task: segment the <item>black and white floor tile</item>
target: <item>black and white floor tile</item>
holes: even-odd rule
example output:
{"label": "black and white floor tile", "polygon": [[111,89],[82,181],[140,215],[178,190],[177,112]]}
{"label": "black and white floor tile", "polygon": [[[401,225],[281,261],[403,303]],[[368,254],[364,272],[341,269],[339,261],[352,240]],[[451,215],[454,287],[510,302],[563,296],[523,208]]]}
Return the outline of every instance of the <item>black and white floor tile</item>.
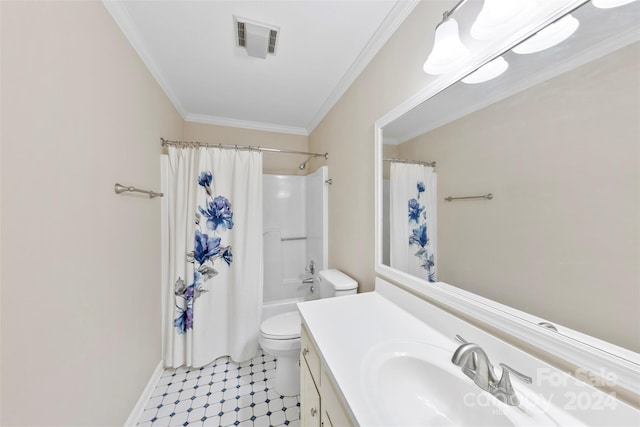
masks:
{"label": "black and white floor tile", "polygon": [[196,426],[203,427],[207,426],[219,427],[234,426],[245,427],[282,426],[299,427],[300,409],[299,396],[287,397],[279,395],[273,388],[275,369],[275,360],[271,355],[261,354],[252,359],[239,364],[232,361],[227,357],[220,358],[203,368],[192,369],[182,368],[165,370],[156,387],[138,422],[139,427]]}

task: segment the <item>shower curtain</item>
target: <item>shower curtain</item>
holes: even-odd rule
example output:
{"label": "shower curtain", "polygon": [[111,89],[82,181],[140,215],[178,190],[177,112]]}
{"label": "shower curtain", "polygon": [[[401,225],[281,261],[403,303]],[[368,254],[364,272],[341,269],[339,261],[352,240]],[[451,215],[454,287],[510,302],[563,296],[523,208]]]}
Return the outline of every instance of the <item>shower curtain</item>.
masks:
{"label": "shower curtain", "polygon": [[163,358],[166,367],[200,367],[224,355],[229,355],[235,361],[244,361],[254,356],[257,350],[262,301],[263,260],[262,256],[262,152],[226,150],[216,148],[184,148],[168,147],[167,189],[168,221],[168,283],[164,283],[165,300],[164,339]]}
{"label": "shower curtain", "polygon": [[436,242],[436,174],[431,167],[416,164],[394,163],[390,166],[390,263],[392,267],[432,282],[437,281],[436,270],[436,256],[435,252]]}

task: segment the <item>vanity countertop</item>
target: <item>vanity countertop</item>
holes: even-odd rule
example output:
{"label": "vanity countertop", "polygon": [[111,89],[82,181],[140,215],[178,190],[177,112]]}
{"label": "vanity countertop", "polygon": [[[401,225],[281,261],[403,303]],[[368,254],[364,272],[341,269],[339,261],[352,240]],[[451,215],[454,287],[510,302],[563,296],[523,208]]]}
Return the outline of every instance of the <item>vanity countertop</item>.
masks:
{"label": "vanity countertop", "polygon": [[371,348],[382,342],[403,340],[425,342],[447,349],[453,354],[457,346],[455,341],[444,336],[376,292],[299,303],[298,308],[305,323],[321,353],[323,359],[350,408],[352,416],[359,425],[379,425],[380,421],[376,418],[362,392],[361,372],[362,362]]}
{"label": "vanity countertop", "polygon": [[[424,343],[440,348],[447,364],[460,343],[453,338],[458,333],[468,341],[481,344],[495,366],[502,361],[533,378],[533,383],[525,387],[521,381],[513,382],[516,393],[527,398],[543,411],[550,411],[554,424],[563,425],[625,426],[636,425],[640,422],[640,411],[586,384],[462,320],[424,301],[378,279],[375,292],[297,303],[301,316],[339,393],[346,403],[356,426],[380,426],[385,424],[377,410],[365,395],[372,386],[366,379],[371,373],[364,372],[367,361],[380,345],[401,341]],[[541,419],[531,418],[515,424],[538,425]],[[586,407],[575,407],[575,401],[583,402],[587,397],[590,405]],[[530,413],[522,405],[517,412]],[[443,392],[442,384],[436,384],[439,393]]]}

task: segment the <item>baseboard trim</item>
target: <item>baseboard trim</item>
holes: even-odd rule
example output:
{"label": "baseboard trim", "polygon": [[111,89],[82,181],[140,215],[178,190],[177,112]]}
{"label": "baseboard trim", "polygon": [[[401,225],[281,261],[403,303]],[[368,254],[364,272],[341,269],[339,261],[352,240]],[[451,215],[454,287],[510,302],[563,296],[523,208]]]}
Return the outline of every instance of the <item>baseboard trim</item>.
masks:
{"label": "baseboard trim", "polygon": [[126,421],[125,422],[124,427],[135,427],[143,412],[145,407],[151,396],[156,386],[164,371],[163,362],[161,360],[152,374],[148,382]]}

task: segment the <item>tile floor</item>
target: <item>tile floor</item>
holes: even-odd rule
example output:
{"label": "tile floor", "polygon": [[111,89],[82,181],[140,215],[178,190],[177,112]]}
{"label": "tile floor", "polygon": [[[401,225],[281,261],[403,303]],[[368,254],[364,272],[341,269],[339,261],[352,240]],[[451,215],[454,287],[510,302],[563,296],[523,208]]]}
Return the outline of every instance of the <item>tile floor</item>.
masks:
{"label": "tile floor", "polygon": [[137,425],[143,427],[190,426],[237,426],[241,427],[284,426],[299,427],[300,402],[298,397],[284,397],[275,392],[272,387],[275,370],[275,358],[261,352],[255,358],[239,364],[232,361],[227,357],[223,357],[202,368],[192,369],[182,368],[165,370],[156,387]]}

